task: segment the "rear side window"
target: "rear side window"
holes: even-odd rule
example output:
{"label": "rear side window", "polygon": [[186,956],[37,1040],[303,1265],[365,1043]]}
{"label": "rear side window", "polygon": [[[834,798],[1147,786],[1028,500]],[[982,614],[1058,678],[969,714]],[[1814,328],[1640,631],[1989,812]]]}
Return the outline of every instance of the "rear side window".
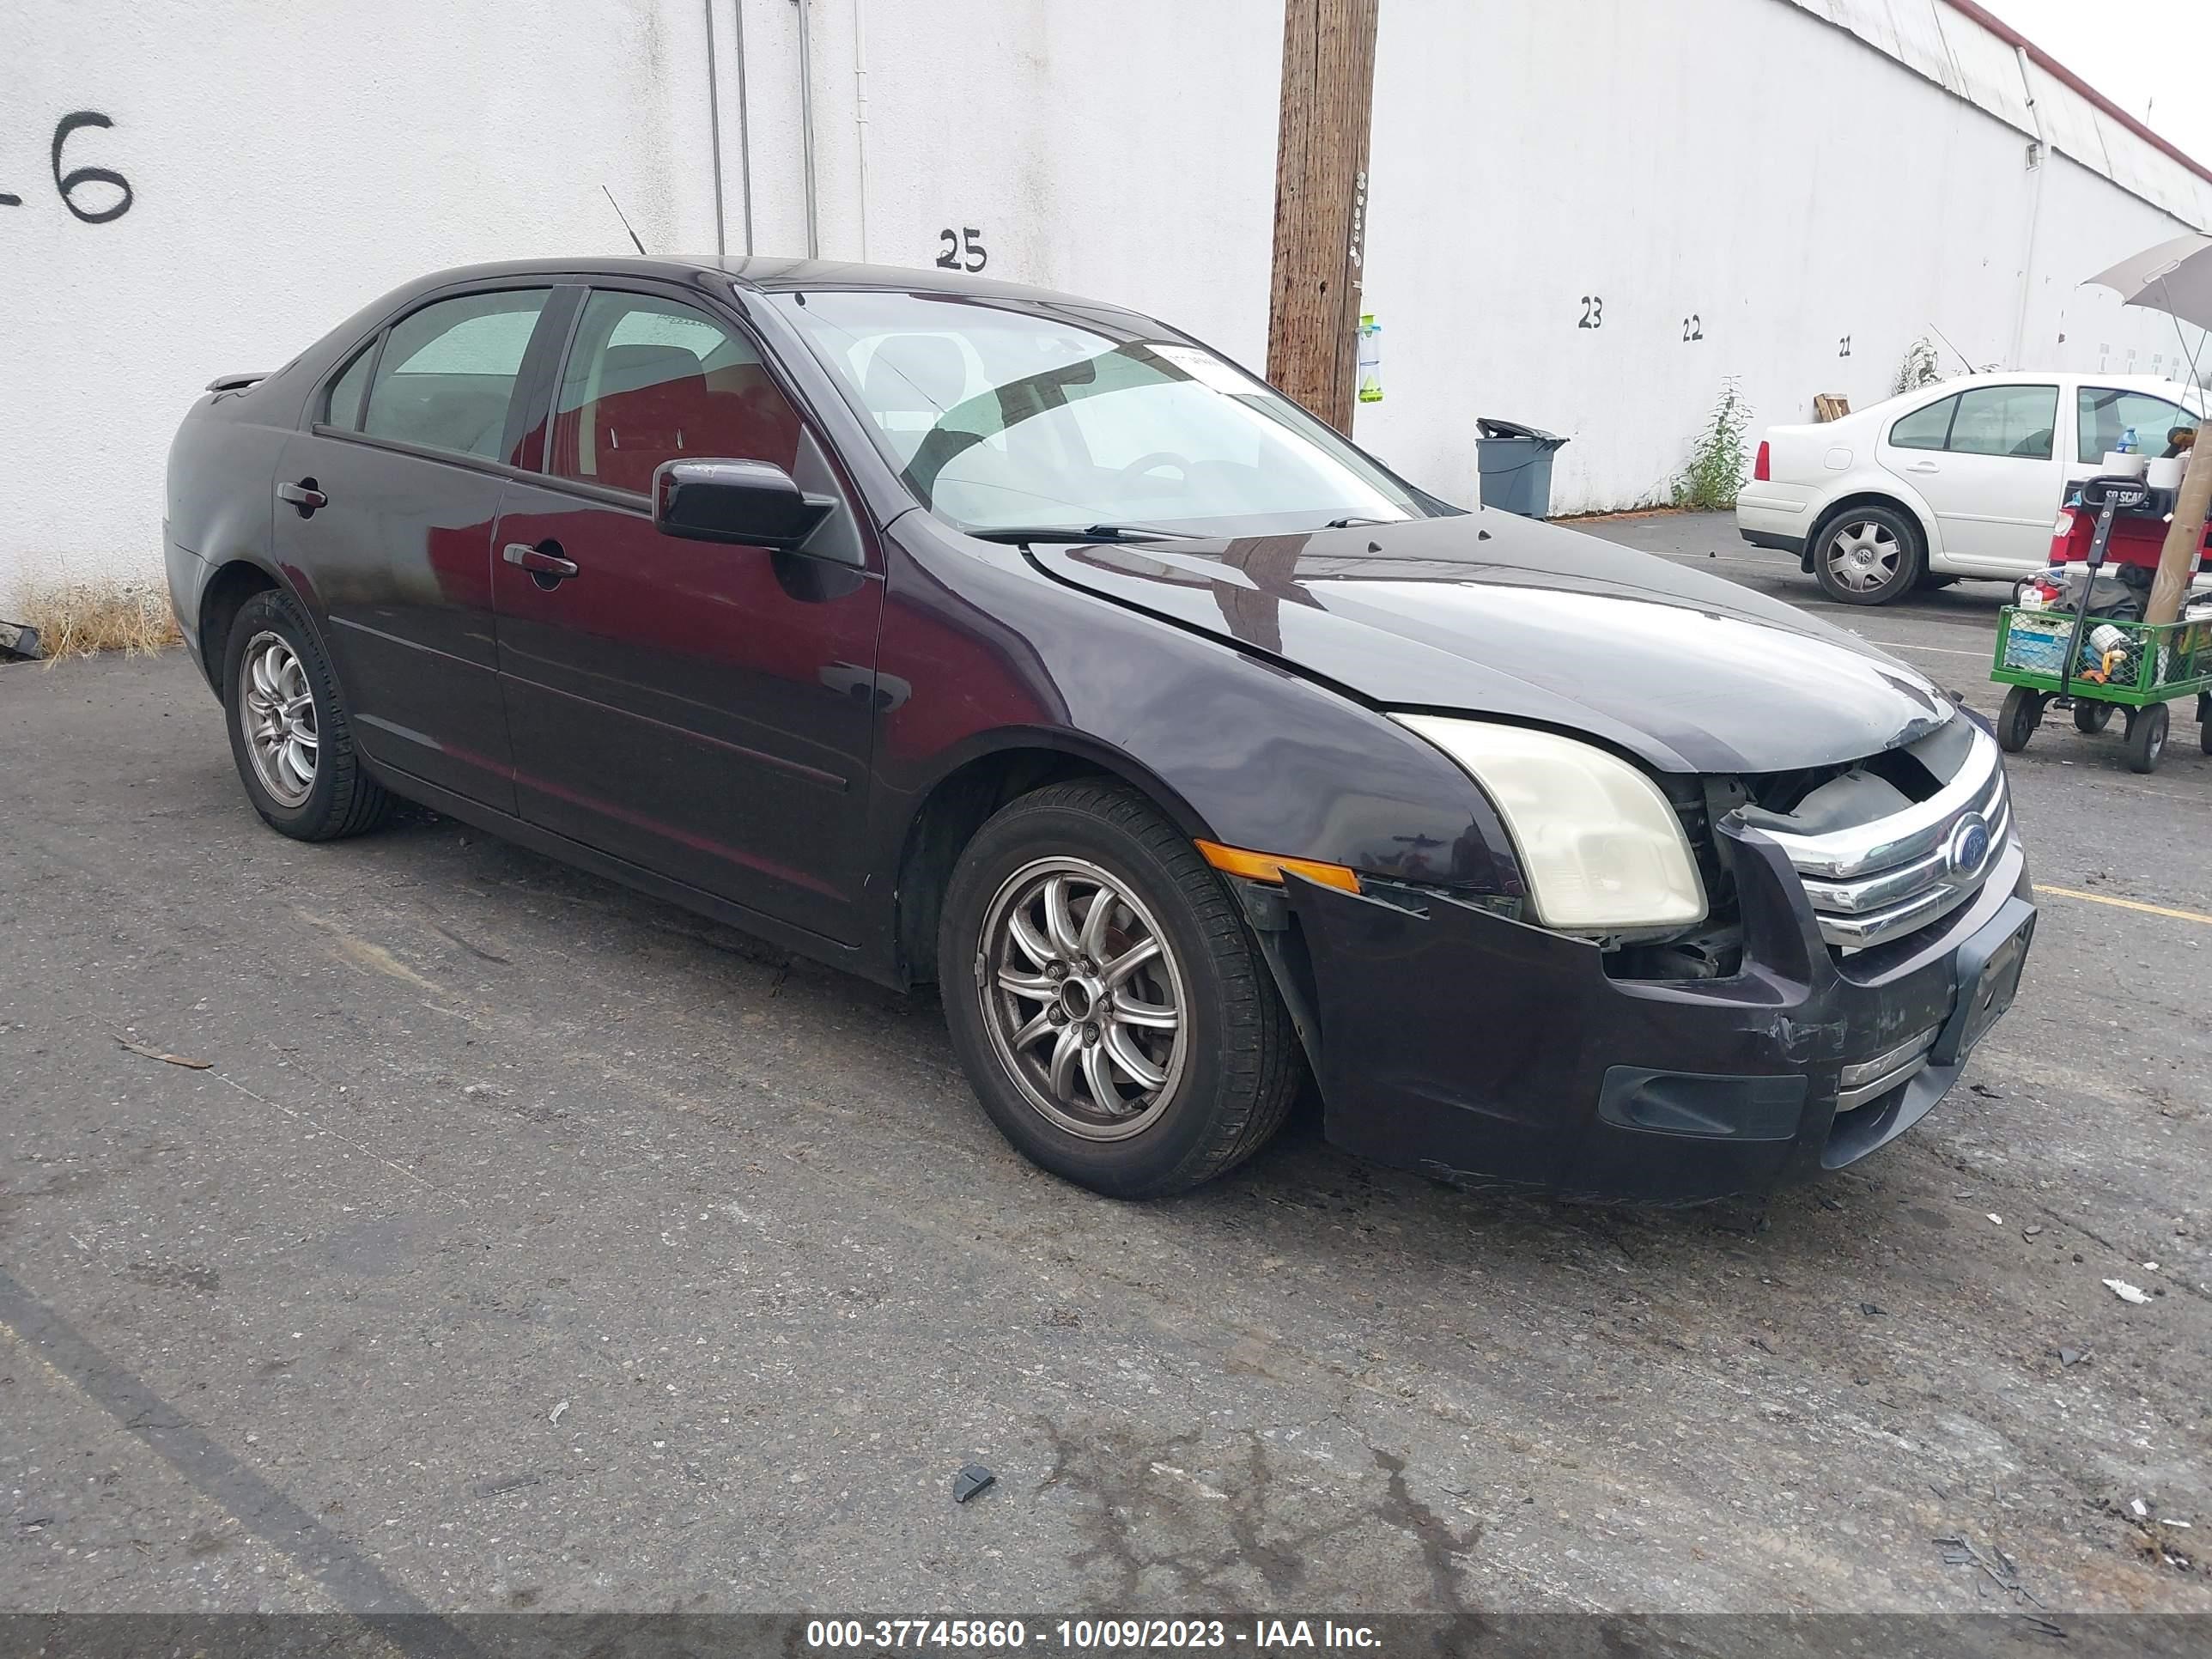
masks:
{"label": "rear side window", "polygon": [[2116,449],[2128,428],[2133,428],[2142,452],[2157,455],[2168,446],[2168,433],[2176,427],[2196,428],[2198,418],[2172,402],[2143,393],[2084,385],[2077,393],[2077,459],[2085,465],[2097,465],[2106,452]]}
{"label": "rear side window", "polygon": [[377,343],[374,339],[359,351],[331,386],[325,406],[325,419],[327,424],[351,431],[360,429],[363,397]]}
{"label": "rear side window", "polygon": [[362,429],[366,434],[496,460],[503,456],[503,437],[520,367],[549,291],[536,289],[469,295],[429,305],[402,319],[390,331],[369,392]]}
{"label": "rear side window", "polygon": [[1952,453],[2047,460],[2052,457],[2057,392],[2055,386],[1982,386],[1960,393],[1946,447]]}
{"label": "rear side window", "polygon": [[1954,394],[1899,419],[1891,428],[1889,440],[1893,447],[1925,450],[1941,450],[1945,448],[1952,420],[1960,399]]}

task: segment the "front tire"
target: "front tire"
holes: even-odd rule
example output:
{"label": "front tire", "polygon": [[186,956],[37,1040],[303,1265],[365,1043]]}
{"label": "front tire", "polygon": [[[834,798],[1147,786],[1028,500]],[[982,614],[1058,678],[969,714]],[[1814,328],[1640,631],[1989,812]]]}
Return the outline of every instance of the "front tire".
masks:
{"label": "front tire", "polygon": [[240,608],[230,630],[224,657],[224,706],[234,759],[249,799],[262,818],[278,832],[301,841],[321,841],[359,834],[375,827],[389,814],[392,798],[364,770],[352,739],[346,706],[337,677],[297,601],[279,590],[255,593]]}
{"label": "front tire", "polygon": [[1996,733],[2001,749],[2008,754],[2018,754],[2026,749],[2043,719],[2045,696],[2023,686],[2014,685],[2008,690],[2002,704],[1996,724]]}
{"label": "front tire", "polygon": [[1274,982],[1231,894],[1186,837],[1137,793],[1115,782],[1083,781],[1047,787],[1010,804],[988,821],[965,848],[946,894],[939,937],[939,988],[955,1050],[984,1109],[1013,1146],[1046,1170],[1110,1197],[1146,1199],[1186,1190],[1224,1172],[1257,1150],[1279,1127],[1297,1090],[1303,1060]]}
{"label": "front tire", "polygon": [[2094,735],[2103,732],[2110,725],[2117,704],[2077,699],[2072,711],[2074,726],[2077,731],[2086,735]]}
{"label": "front tire", "polygon": [[1824,523],[1813,540],[1814,575],[1822,591],[1836,602],[1856,605],[1882,605],[1912,592],[1926,573],[1925,547],[1919,526],[1907,514],[1890,506],[1868,505],[1844,509]]}

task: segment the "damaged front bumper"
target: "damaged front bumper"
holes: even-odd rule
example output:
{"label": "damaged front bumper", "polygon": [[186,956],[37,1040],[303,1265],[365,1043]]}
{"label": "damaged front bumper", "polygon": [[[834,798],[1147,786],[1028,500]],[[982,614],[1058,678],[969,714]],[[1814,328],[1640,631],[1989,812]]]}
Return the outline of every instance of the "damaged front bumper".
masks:
{"label": "damaged front bumper", "polygon": [[1299,1022],[1317,1060],[1328,1139],[1362,1157],[1452,1179],[1607,1199],[1684,1203],[1767,1189],[1857,1160],[1917,1123],[1954,1084],[1970,1049],[2010,1004],[2036,921],[2019,838],[2008,837],[1975,897],[1920,933],[1847,957],[1831,952],[1798,875],[1775,842],[1758,831],[1729,830],[1744,925],[1744,959],[1737,974],[1708,981],[1611,978],[1597,945],[1514,921],[1434,891],[1346,892],[1291,878],[1287,885],[1311,970],[1311,1001]]}

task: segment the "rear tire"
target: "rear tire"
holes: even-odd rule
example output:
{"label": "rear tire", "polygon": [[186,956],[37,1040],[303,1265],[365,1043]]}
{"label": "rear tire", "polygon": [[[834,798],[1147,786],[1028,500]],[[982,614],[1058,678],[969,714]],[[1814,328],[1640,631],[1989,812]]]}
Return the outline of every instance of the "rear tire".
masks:
{"label": "rear tire", "polygon": [[945,896],[938,947],[940,994],[955,1049],[981,1104],[1010,1143],[1040,1167],[1108,1196],[1138,1200],[1181,1192],[1223,1173],[1256,1151],[1280,1127],[1304,1071],[1295,1035],[1267,968],[1231,893],[1185,836],[1135,791],[1117,783],[1089,781],[1050,786],[1011,803],[984,824],[964,850]]}
{"label": "rear tire", "polygon": [[376,827],[389,815],[393,798],[364,770],[353,741],[343,693],[315,634],[296,601],[280,589],[257,592],[242,605],[231,627],[224,654],[224,706],[234,759],[249,799],[264,820],[282,834],[302,841],[321,841],[356,835]]}
{"label": "rear tire", "polygon": [[2024,686],[2014,685],[2008,690],[2002,705],[1996,724],[1996,734],[2002,751],[2015,755],[2025,750],[2040,723],[2044,712],[2045,696]]}
{"label": "rear tire", "polygon": [[1844,509],[1823,523],[1812,538],[1813,569],[1821,590],[1836,602],[1856,605],[1876,605],[1888,603],[1912,592],[1927,570],[1924,542],[1918,525],[1904,511],[1887,505],[1866,505]]}
{"label": "rear tire", "polygon": [[2166,706],[2161,703],[2130,710],[2124,735],[2129,769],[2140,775],[2154,772],[2160,763],[2169,729],[2170,718]]}

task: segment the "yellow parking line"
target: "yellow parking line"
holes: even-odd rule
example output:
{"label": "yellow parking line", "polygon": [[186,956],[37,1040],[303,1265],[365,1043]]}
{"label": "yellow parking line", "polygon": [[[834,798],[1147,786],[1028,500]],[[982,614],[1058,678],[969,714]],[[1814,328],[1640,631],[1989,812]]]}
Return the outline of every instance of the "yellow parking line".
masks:
{"label": "yellow parking line", "polygon": [[2212,925],[2212,915],[2109,896],[2039,884],[2033,888],[2037,894],[2069,898],[2206,925]]}

